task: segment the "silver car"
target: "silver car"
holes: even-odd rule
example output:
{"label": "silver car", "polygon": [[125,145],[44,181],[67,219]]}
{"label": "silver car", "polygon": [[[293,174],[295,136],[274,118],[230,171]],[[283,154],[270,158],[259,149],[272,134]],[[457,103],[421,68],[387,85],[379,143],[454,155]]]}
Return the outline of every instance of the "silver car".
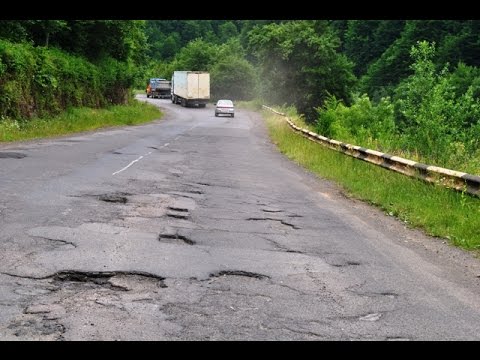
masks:
{"label": "silver car", "polygon": [[215,116],[219,116],[220,114],[224,114],[229,115],[234,118],[234,111],[235,113],[233,101],[229,100],[218,100],[216,104],[215,112]]}

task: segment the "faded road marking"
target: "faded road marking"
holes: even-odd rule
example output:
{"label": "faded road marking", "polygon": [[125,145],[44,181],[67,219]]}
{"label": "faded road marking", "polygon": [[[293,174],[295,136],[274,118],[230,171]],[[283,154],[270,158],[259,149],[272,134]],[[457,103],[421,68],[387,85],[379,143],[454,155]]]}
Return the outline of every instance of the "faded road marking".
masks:
{"label": "faded road marking", "polygon": [[[129,163],[128,165],[121,169],[113,173],[112,172],[112,177],[113,176],[126,170],[135,163],[139,161],[146,156],[151,155],[152,153],[152,151],[151,151],[147,153],[141,156],[140,156],[136,159]],[[169,145],[169,143],[167,143],[162,146],[165,147]]]}
{"label": "faded road marking", "polygon": [[112,176],[124,171],[125,170],[127,169],[135,163],[142,159],[144,157],[143,155],[129,163],[128,165],[118,171],[117,171],[113,173],[112,172]]}

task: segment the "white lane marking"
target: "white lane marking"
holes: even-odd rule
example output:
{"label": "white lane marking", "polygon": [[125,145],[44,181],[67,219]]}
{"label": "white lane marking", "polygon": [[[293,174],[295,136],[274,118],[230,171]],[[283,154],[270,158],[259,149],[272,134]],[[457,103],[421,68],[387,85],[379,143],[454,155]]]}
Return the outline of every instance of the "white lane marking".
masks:
{"label": "white lane marking", "polygon": [[112,172],[112,176],[124,171],[125,170],[127,169],[135,163],[142,159],[144,157],[143,155],[129,163],[128,165],[118,171],[117,171],[113,173]]}
{"label": "white lane marking", "polygon": [[[112,177],[113,176],[119,173],[124,171],[134,164],[135,163],[139,161],[146,156],[147,156],[153,153],[151,151],[147,153],[134,160],[128,164],[128,165],[116,172],[112,173]],[[169,143],[167,143],[163,145],[165,147],[169,145]]]}
{"label": "white lane marking", "polygon": [[[152,152],[151,150],[149,153],[145,154],[134,160],[126,166],[118,171],[112,173],[112,176],[124,171],[134,164],[135,163],[139,161],[146,156],[147,156],[153,153]],[[189,131],[193,129],[199,125],[195,125],[191,127],[186,131]],[[170,145],[170,143],[166,143],[162,146],[165,147],[166,147]],[[176,140],[182,136],[180,135],[173,140]]]}

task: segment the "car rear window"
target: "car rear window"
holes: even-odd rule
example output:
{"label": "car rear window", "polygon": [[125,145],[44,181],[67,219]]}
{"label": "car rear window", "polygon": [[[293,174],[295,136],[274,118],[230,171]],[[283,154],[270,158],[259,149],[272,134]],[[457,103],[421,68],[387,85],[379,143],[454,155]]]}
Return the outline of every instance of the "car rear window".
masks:
{"label": "car rear window", "polygon": [[217,106],[233,106],[233,105],[232,101],[228,100],[220,100],[217,102]]}

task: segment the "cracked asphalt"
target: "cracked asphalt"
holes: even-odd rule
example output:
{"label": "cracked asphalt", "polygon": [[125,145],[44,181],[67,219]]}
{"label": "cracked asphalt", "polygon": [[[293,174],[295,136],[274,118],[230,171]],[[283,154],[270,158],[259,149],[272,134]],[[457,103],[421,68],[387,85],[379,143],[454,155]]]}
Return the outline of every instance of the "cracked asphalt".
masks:
{"label": "cracked asphalt", "polygon": [[443,240],[428,237],[362,202],[346,198],[336,186],[310,174],[281,155],[269,140],[261,116],[239,108],[235,118],[215,117],[212,105],[204,109],[182,108],[166,100],[152,99],[140,98],[163,107],[165,118],[143,126],[110,129],[60,138],[0,145],[0,340],[480,340],[480,263],[469,253],[450,247]]}

